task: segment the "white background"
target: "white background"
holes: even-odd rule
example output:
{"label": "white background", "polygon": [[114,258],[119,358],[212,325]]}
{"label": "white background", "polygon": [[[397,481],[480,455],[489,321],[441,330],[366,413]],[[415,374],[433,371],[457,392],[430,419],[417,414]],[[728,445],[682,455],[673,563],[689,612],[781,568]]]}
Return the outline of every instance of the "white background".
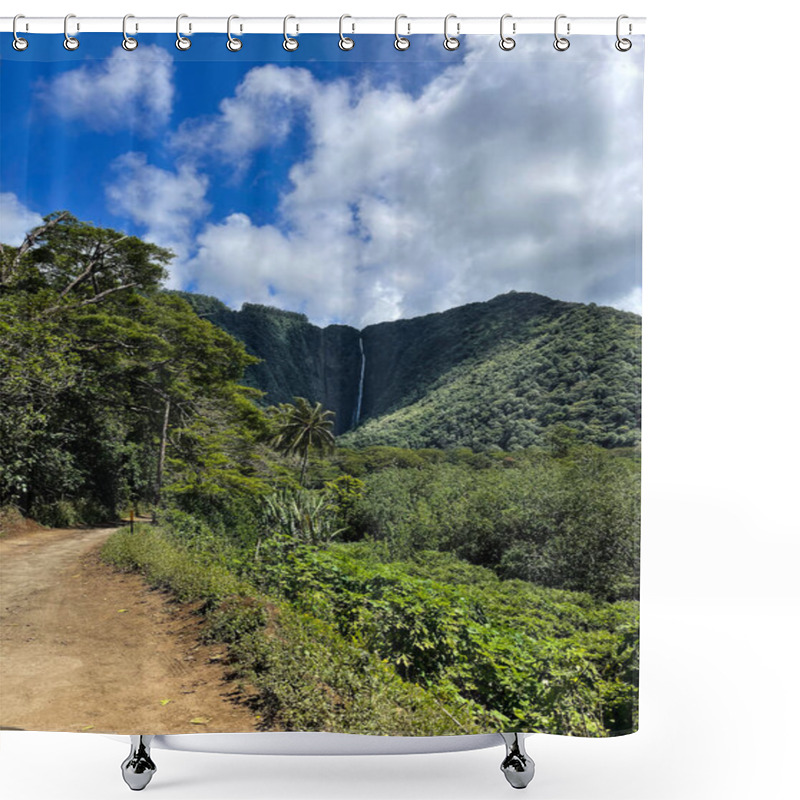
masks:
{"label": "white background", "polygon": [[[688,800],[798,797],[798,780],[792,769],[800,742],[797,648],[800,604],[796,578],[800,541],[796,504],[798,437],[796,318],[799,262],[796,247],[799,130],[795,119],[797,4],[668,1],[648,3],[571,2],[567,6],[511,2],[501,8],[486,0],[392,4],[382,0],[349,0],[345,5],[297,0],[281,5],[241,0],[234,8],[206,0],[183,5],[143,0],[129,7],[116,0],[91,0],[65,5],[63,0],[26,0],[5,14],[50,15],[207,15],[435,15],[488,16],[497,15],[648,16],[645,85],[645,203],[644,260],[645,404],[641,731],[616,740],[583,740],[539,735],[528,740],[538,771],[527,795],[544,800]],[[365,798],[492,800],[512,793],[498,770],[502,749],[469,753],[402,757],[294,758],[186,754],[154,751],[159,770],[146,792],[153,800]],[[0,787],[8,800],[129,797],[118,768],[128,747],[95,734],[0,733]]]}

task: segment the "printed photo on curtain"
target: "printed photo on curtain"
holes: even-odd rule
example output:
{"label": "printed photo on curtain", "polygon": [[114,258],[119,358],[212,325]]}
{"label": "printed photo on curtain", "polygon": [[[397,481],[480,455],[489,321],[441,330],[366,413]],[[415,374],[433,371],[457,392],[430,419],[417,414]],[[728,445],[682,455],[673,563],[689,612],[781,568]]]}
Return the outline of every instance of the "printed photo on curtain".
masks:
{"label": "printed photo on curtain", "polygon": [[254,35],[227,49],[225,34],[198,34],[177,48],[175,34],[139,35],[138,45],[121,46],[121,34],[84,34],[72,49],[61,35],[36,35],[19,51],[5,33],[1,50],[0,259],[0,508],[1,600],[0,727],[20,730],[158,734],[276,731],[310,731],[407,736],[535,732],[599,738],[629,733],[638,727],[643,36],[621,50],[612,33],[577,37],[563,51],[546,35],[519,37],[513,50],[499,47],[497,36],[467,35],[445,48],[440,35],[413,35],[406,50],[387,35],[354,35],[350,48],[334,34],[298,36],[296,48],[279,35]]}

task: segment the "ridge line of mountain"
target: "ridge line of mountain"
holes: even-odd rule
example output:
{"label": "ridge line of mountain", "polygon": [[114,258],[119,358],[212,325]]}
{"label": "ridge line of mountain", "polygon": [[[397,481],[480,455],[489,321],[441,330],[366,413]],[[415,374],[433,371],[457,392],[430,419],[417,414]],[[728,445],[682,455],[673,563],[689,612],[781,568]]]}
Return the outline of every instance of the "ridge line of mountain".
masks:
{"label": "ridge line of mountain", "polygon": [[[394,444],[413,447],[466,445],[477,449],[495,446],[506,449],[540,443],[552,427],[563,423],[575,428],[581,438],[607,446],[633,446],[639,441],[641,316],[609,307],[557,300],[530,292],[508,292],[483,302],[475,302],[416,317],[372,324],[360,329],[336,322],[323,327],[309,321],[305,314],[248,302],[235,311],[214,297],[181,292],[198,313],[245,343],[247,350],[263,360],[248,369],[245,382],[266,392],[266,403],[287,402],[299,394],[336,412],[336,433],[358,444]],[[452,419],[456,409],[465,422]]]}

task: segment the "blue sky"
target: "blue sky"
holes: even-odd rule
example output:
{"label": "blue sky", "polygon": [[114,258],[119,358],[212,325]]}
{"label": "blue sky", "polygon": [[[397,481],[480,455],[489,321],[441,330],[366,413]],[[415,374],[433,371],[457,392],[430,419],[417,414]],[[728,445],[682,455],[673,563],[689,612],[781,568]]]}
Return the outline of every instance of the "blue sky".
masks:
{"label": "blue sky", "polygon": [[43,214],[66,207],[78,217],[154,241],[175,251],[169,285],[216,295],[236,308],[243,302],[260,302],[305,312],[313,321],[364,324],[436,311],[511,290],[536,291],[563,299],[641,310],[641,114],[643,42],[625,55],[613,49],[613,37],[576,37],[567,53],[555,53],[550,37],[524,37],[513,52],[501,52],[493,37],[463,37],[459,51],[445,51],[438,36],[415,36],[408,51],[396,52],[389,36],[358,36],[353,51],[341,52],[333,35],[305,35],[297,52],[285,53],[279,36],[245,36],[242,51],[229,54],[220,35],[195,35],[191,50],[178,52],[172,35],[147,35],[133,53],[121,49],[118,35],[89,34],[76,52],[65,52],[59,36],[31,36],[28,51],[17,53],[3,42],[0,75],[0,239],[14,245]]}

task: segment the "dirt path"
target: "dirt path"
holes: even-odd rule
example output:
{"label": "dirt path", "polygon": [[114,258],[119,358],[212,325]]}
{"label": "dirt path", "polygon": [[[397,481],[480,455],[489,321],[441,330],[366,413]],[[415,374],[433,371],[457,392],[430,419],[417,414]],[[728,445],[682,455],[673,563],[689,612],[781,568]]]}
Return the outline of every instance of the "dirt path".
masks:
{"label": "dirt path", "polygon": [[131,733],[248,732],[257,730],[257,719],[244,705],[234,683],[225,682],[225,646],[202,644],[198,641],[199,623],[190,606],[175,603],[165,593],[149,588],[139,576],[118,572],[98,559],[99,548],[114,529],[32,531],[0,540],[0,727],[29,730]]}

